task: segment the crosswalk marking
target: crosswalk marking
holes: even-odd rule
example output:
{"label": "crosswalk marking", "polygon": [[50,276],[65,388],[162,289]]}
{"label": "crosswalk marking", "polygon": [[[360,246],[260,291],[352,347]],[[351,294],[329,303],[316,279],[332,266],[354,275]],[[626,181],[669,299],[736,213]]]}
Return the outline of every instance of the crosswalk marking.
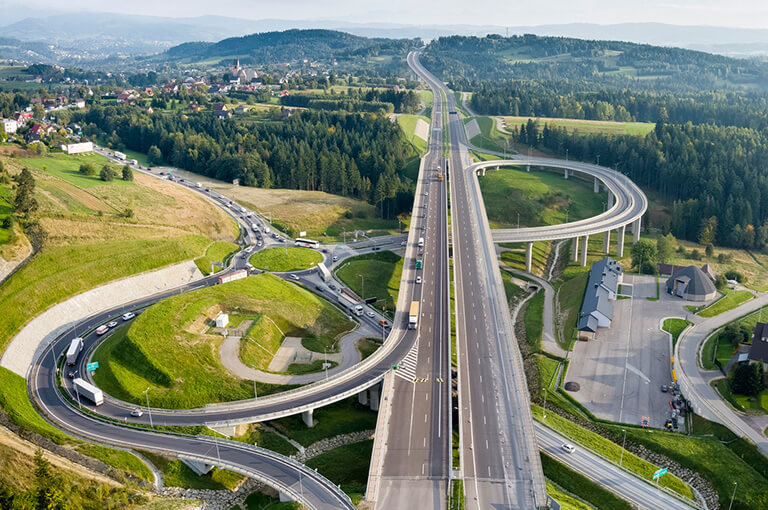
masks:
{"label": "crosswalk marking", "polygon": [[420,337],[417,337],[416,341],[410,350],[399,364],[397,370],[394,371],[395,375],[407,381],[416,382],[416,370],[418,358],[418,350]]}

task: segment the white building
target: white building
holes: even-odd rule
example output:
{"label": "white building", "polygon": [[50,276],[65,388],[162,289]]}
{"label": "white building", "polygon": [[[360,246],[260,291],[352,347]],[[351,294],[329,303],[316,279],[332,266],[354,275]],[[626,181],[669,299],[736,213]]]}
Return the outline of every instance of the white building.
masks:
{"label": "white building", "polygon": [[216,326],[218,328],[226,328],[229,322],[228,314],[222,313],[217,316],[215,320]]}
{"label": "white building", "polygon": [[3,131],[7,134],[17,133],[16,132],[18,128],[18,124],[16,120],[10,119],[3,119],[2,122],[3,127]]}

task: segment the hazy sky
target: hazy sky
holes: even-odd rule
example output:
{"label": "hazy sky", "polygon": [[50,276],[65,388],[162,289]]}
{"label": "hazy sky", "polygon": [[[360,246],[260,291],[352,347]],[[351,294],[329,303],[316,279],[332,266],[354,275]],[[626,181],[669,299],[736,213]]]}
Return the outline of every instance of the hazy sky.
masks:
{"label": "hazy sky", "polygon": [[0,0],[0,19],[4,8],[10,13],[19,5],[36,8],[38,16],[44,9],[104,11],[149,15],[183,17],[211,14],[256,19],[272,18],[281,19],[329,19],[368,22],[417,24],[486,24],[510,26],[586,22],[605,24],[624,22],[653,21],[674,24],[768,28],[768,3],[764,0],[470,0],[268,0],[25,0]]}

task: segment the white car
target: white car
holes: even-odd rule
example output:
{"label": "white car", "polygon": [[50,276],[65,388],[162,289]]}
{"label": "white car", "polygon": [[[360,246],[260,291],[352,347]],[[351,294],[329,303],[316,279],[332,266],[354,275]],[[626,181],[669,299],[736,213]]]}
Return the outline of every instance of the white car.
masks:
{"label": "white car", "polygon": [[296,281],[298,281],[300,280],[299,276],[295,274],[291,274],[290,277],[292,279]]}
{"label": "white car", "polygon": [[135,316],[135,314],[131,312],[127,312],[122,315],[122,319],[125,321],[127,321],[133,319]]}
{"label": "white car", "polygon": [[367,314],[366,315],[371,318],[375,317],[375,314],[373,312],[369,311],[365,313]]}
{"label": "white car", "polygon": [[417,276],[416,278],[416,282],[417,284],[421,284],[422,283],[422,279],[421,276]]}
{"label": "white car", "polygon": [[102,335],[106,333],[109,329],[110,328],[106,325],[101,325],[96,329],[96,333],[99,335]]}
{"label": "white car", "polygon": [[116,321],[112,321],[107,324],[107,325],[109,328],[113,328],[118,326],[118,322]]}
{"label": "white car", "polygon": [[143,416],[143,411],[137,408],[134,408],[130,413],[132,417],[139,417]]}
{"label": "white car", "polygon": [[575,452],[575,448],[572,444],[566,443],[561,446],[562,450],[566,452],[567,453],[571,454]]}
{"label": "white car", "polygon": [[332,259],[334,262],[338,260],[338,256],[335,256],[335,254],[332,258]]}
{"label": "white car", "polygon": [[248,246],[245,250],[246,253],[249,253],[253,251],[253,246]]}

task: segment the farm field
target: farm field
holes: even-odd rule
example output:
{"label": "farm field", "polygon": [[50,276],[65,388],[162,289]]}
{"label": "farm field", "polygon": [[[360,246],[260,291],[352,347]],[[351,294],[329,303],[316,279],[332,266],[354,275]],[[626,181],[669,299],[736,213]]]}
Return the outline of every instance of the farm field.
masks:
{"label": "farm field", "polygon": [[642,122],[622,122],[559,118],[530,117],[520,116],[503,116],[505,127],[510,130],[532,119],[542,127],[545,123],[554,126],[565,128],[568,133],[576,131],[586,134],[604,134],[627,135],[635,135],[642,136],[647,134],[654,129],[654,124]]}

